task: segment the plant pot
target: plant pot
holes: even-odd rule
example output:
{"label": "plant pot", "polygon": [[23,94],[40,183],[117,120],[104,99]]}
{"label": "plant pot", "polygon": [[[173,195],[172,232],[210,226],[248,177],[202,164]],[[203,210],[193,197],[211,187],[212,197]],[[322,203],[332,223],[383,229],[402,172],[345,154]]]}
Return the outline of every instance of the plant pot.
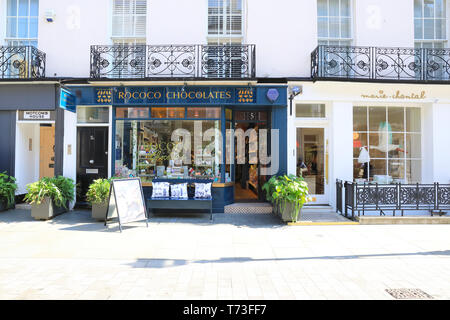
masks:
{"label": "plant pot", "polygon": [[47,220],[52,218],[62,213],[66,212],[66,209],[63,207],[58,207],[54,205],[52,200],[50,198],[46,198],[40,203],[42,204],[32,204],[31,209],[31,216],[37,220]]}
{"label": "plant pot", "polygon": [[99,221],[105,221],[107,211],[108,207],[108,202],[103,202],[105,203],[93,203],[92,206],[92,218]]}
{"label": "plant pot", "polygon": [[[292,214],[294,211],[294,204],[288,202],[285,206],[278,208],[280,214],[279,214],[281,218],[284,222],[294,222],[292,218]],[[299,221],[301,217],[301,207],[297,218],[297,221]]]}
{"label": "plant pot", "polygon": [[0,200],[0,212],[8,210],[10,208],[7,208],[6,203],[6,202],[1,199]]}

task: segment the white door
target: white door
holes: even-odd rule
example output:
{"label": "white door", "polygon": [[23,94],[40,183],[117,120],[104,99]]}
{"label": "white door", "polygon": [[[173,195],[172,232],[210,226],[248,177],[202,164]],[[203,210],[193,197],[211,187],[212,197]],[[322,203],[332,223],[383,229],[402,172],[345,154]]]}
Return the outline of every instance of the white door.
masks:
{"label": "white door", "polygon": [[308,205],[328,205],[329,203],[328,159],[328,142],[326,128],[324,127],[296,127],[296,174],[303,177],[308,184],[309,193],[313,200],[314,201],[308,203]]}

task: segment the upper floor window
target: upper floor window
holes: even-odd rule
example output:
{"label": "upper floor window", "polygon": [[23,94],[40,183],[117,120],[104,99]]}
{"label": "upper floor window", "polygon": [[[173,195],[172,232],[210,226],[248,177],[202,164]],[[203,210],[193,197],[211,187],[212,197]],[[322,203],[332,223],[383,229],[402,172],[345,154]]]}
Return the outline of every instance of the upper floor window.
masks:
{"label": "upper floor window", "polygon": [[318,16],[318,40],[319,44],[334,45],[351,45],[352,39],[352,12],[350,0],[317,0]]}
{"label": "upper floor window", "polygon": [[112,38],[114,43],[126,43],[130,44],[137,43],[146,43],[146,29],[147,7],[147,0],[113,0],[112,25]]}
{"label": "upper floor window", "polygon": [[243,32],[243,4],[244,0],[208,0],[208,37],[214,42],[223,42],[224,39],[228,42],[242,42]]}
{"label": "upper floor window", "polygon": [[444,48],[446,43],[446,0],[414,0],[414,28],[415,46],[419,48]]}
{"label": "upper floor window", "polygon": [[6,40],[7,44],[12,46],[19,45],[32,45],[37,47],[38,37],[38,22],[39,0],[7,0],[6,23]]}

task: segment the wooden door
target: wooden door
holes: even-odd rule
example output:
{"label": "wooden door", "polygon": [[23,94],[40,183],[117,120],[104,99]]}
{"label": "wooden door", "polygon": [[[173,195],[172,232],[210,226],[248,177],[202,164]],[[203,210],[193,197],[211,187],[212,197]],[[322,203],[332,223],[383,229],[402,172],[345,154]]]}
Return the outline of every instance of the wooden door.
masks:
{"label": "wooden door", "polygon": [[55,155],[55,129],[54,124],[50,126],[40,126],[40,165],[39,174],[40,178],[45,177],[54,177],[54,171],[55,161],[54,163]]}

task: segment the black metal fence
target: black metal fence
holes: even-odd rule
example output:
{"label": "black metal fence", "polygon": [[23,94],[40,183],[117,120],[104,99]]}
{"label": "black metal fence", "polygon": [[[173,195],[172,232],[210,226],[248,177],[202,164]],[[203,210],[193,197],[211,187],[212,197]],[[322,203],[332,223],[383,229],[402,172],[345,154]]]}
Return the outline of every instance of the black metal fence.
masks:
{"label": "black metal fence", "polygon": [[0,46],[0,79],[30,78],[45,78],[46,55],[45,53],[32,46]]}
{"label": "black metal fence", "polygon": [[256,74],[256,58],[255,45],[141,45],[97,45],[91,46],[91,78],[140,78],[163,77],[172,78],[176,77],[211,78],[254,78]]}
{"label": "black metal fence", "polygon": [[359,184],[355,182],[344,182],[338,179],[336,182],[336,203],[337,211],[346,216],[354,219],[356,215],[365,215],[366,211],[377,211],[382,215],[386,215],[386,211],[391,211],[394,217],[398,211],[403,217],[404,211],[417,210],[425,210],[434,213],[442,214],[442,210],[450,210],[450,185],[437,183],[429,184]]}
{"label": "black metal fence", "polygon": [[393,48],[371,47],[339,46],[320,45],[311,53],[311,75],[313,79],[327,78],[332,79],[356,79],[389,80],[434,81],[450,81],[450,49],[418,48]]}

